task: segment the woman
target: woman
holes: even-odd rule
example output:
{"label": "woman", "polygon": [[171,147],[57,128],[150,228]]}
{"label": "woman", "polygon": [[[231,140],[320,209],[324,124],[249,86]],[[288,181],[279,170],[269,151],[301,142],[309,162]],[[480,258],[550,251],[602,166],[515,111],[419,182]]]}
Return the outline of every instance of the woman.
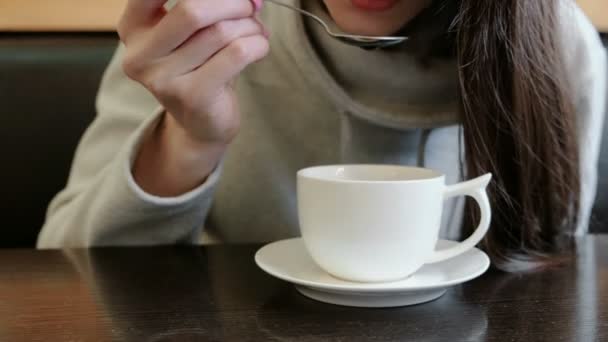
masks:
{"label": "woman", "polygon": [[[286,9],[269,4],[261,11],[261,1],[233,0],[183,0],[168,12],[162,7],[166,0],[130,0],[118,29],[125,46],[120,47],[105,76],[98,99],[99,116],[87,132],[77,152],[68,186],[52,203],[38,245],[42,248],[103,245],[148,245],[172,243],[269,241],[298,235],[295,201],[295,174],[298,169],[316,164],[355,163],[419,164],[446,172],[450,183],[491,171],[496,178],[491,190],[495,219],[483,246],[503,270],[550,264],[560,251],[562,237],[586,232],[595,191],[597,162],[605,88],[605,53],[591,24],[574,4],[567,0],[539,1],[341,0],[287,1],[317,14],[347,32],[370,35],[407,34],[411,39],[401,46],[371,52],[332,40],[319,26]],[[453,239],[465,236],[463,221],[473,220],[462,201],[447,205],[441,235]],[[255,19],[257,11],[266,28]]]}

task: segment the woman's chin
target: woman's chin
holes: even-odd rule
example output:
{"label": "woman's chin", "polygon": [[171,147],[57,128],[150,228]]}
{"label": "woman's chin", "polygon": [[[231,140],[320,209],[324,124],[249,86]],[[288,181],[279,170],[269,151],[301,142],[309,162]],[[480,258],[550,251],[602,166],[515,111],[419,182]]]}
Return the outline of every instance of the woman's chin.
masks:
{"label": "woman's chin", "polygon": [[402,25],[390,25],[385,22],[369,21],[365,21],[346,19],[337,17],[339,18],[334,18],[334,20],[339,29],[344,33],[360,35],[373,36],[387,36],[392,35],[400,29]]}
{"label": "woman's chin", "polygon": [[351,0],[324,0],[330,14],[340,29],[345,33],[374,36],[384,36],[393,35],[408,23],[413,18],[423,11],[433,1],[429,0],[403,0],[397,1],[392,4],[390,9],[384,10],[364,10],[354,5]]}

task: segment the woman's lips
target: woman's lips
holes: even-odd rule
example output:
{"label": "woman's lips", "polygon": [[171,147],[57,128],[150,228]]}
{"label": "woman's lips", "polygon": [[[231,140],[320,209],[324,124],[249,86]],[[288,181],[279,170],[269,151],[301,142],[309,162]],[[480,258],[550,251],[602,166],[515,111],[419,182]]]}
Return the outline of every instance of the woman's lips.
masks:
{"label": "woman's lips", "polygon": [[390,9],[396,4],[398,0],[351,0],[352,4],[356,7],[362,10],[369,11],[385,11]]}

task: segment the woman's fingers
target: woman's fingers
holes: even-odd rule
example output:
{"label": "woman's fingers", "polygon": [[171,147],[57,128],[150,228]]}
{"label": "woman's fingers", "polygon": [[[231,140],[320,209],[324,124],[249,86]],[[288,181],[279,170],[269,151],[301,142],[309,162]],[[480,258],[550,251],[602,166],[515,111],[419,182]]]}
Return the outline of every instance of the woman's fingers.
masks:
{"label": "woman's fingers", "polygon": [[118,32],[124,43],[137,32],[140,31],[144,31],[155,25],[163,16],[165,12],[164,7],[163,7],[167,0],[129,0],[118,25]]}
{"label": "woman's fingers", "polygon": [[224,143],[231,141],[238,130],[239,116],[237,97],[230,85],[231,81],[250,64],[262,58],[268,53],[269,47],[264,28],[254,17],[255,10],[259,8],[260,1],[244,0],[182,0],[169,11],[165,11],[165,0],[130,0],[119,27],[121,38],[127,47],[122,67],[127,75],[147,88],[191,137],[205,141],[212,141]]}
{"label": "woman's fingers", "polygon": [[260,23],[251,17],[246,19],[228,20],[219,22],[199,32],[193,36],[180,47],[162,61],[163,68],[173,76],[180,76],[190,72],[207,62],[210,58],[232,42],[240,38],[263,34],[264,30]]}
{"label": "woman's fingers", "polygon": [[255,7],[250,0],[181,0],[174,8],[170,10],[150,32],[146,45],[153,56],[163,56],[167,55],[180,46],[185,43],[188,39],[199,31],[225,20],[231,20],[252,17],[254,13]]}
{"label": "woman's fingers", "polygon": [[267,55],[269,51],[269,42],[262,34],[237,39],[233,41],[214,56],[198,69],[182,77],[188,79],[200,89],[217,89],[224,88],[235,78],[249,65],[261,59]]}

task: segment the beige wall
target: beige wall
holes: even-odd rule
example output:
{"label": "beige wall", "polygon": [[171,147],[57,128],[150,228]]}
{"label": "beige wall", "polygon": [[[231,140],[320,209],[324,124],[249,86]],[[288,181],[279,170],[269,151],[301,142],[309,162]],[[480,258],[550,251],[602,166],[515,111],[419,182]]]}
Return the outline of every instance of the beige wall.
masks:
{"label": "beige wall", "polygon": [[127,0],[0,0],[0,31],[109,31],[113,30]]}
{"label": "beige wall", "polygon": [[585,11],[591,18],[600,31],[608,32],[608,0],[578,0],[578,2]]}
{"label": "beige wall", "polygon": [[[102,31],[113,30],[126,1],[127,0],[0,0],[0,31],[53,31],[57,30],[92,31]],[[608,0],[577,0],[592,19],[598,28],[604,32],[608,32]]]}

